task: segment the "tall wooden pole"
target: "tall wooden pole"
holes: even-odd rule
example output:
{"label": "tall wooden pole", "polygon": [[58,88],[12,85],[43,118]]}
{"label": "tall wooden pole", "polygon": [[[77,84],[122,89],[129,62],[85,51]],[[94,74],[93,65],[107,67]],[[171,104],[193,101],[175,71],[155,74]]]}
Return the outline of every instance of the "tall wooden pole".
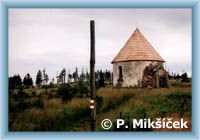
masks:
{"label": "tall wooden pole", "polygon": [[95,22],[96,21],[92,20],[90,22],[90,34],[91,44],[90,61],[90,90],[91,98],[90,102],[91,116],[91,131],[95,131],[96,119],[95,121],[96,113],[96,99],[95,82]]}

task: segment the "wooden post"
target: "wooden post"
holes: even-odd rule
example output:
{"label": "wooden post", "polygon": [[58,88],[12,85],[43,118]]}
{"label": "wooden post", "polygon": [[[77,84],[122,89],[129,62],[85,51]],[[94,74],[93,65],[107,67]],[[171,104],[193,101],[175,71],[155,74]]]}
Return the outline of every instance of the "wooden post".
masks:
{"label": "wooden post", "polygon": [[95,22],[96,21],[92,20],[90,22],[90,33],[91,37],[90,35],[91,42],[90,63],[90,90],[91,98],[90,102],[91,116],[91,131],[95,131],[96,119],[95,121],[96,115],[96,99],[95,82]]}

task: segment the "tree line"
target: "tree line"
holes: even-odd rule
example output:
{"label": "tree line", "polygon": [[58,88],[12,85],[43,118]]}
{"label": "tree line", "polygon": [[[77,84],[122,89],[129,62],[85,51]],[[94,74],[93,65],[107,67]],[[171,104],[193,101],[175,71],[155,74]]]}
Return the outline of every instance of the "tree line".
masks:
{"label": "tree line", "polygon": [[188,76],[187,72],[182,73],[184,74],[174,73],[169,74],[169,79],[175,79],[176,80],[181,79],[181,82],[190,82],[190,78]]}
{"label": "tree line", "polygon": [[[37,74],[36,75],[35,85],[38,87],[40,87],[50,85],[58,85],[66,83],[66,77],[68,78],[67,83],[77,83],[81,81],[82,82],[89,83],[90,75],[88,71],[84,72],[83,69],[79,75],[78,70],[78,68],[75,68],[75,71],[71,73],[70,74],[70,70],[67,75],[66,72],[65,68],[63,68],[60,73],[60,74],[56,76],[57,80],[56,82],[54,78],[51,79],[51,81],[45,69],[41,70],[38,70]],[[14,75],[9,77],[9,89],[10,89],[29,88],[34,86],[33,79],[29,73],[27,73],[22,80],[21,76],[18,74]],[[113,83],[112,82],[112,72],[108,70],[97,70],[95,73],[97,87],[104,87],[106,82],[109,84]]]}

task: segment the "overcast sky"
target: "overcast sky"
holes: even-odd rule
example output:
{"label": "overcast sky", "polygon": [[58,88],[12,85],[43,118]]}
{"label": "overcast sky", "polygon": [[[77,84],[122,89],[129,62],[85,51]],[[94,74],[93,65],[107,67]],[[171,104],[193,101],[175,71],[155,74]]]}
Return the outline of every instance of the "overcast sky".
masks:
{"label": "overcast sky", "polygon": [[37,72],[45,68],[50,78],[55,78],[56,74],[60,72],[64,67],[68,71],[73,72],[77,66],[80,70],[89,68],[90,44],[90,20],[95,20],[96,38],[96,69],[107,69],[112,70],[112,66],[111,62],[136,28],[137,26],[143,34],[166,62],[166,68],[171,72],[187,72],[191,76],[191,52],[192,48],[191,41],[191,9],[143,9],[137,8],[139,9],[9,9],[9,75],[20,74],[23,78],[26,73],[30,73],[34,80]]}

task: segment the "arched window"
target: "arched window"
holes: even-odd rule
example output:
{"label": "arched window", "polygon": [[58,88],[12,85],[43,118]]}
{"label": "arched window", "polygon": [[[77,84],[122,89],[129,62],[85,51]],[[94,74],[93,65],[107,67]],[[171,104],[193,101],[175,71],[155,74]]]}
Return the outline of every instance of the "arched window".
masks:
{"label": "arched window", "polygon": [[123,75],[122,70],[122,66],[119,66],[118,69],[119,75],[118,73],[119,76],[118,81],[123,81]]}

